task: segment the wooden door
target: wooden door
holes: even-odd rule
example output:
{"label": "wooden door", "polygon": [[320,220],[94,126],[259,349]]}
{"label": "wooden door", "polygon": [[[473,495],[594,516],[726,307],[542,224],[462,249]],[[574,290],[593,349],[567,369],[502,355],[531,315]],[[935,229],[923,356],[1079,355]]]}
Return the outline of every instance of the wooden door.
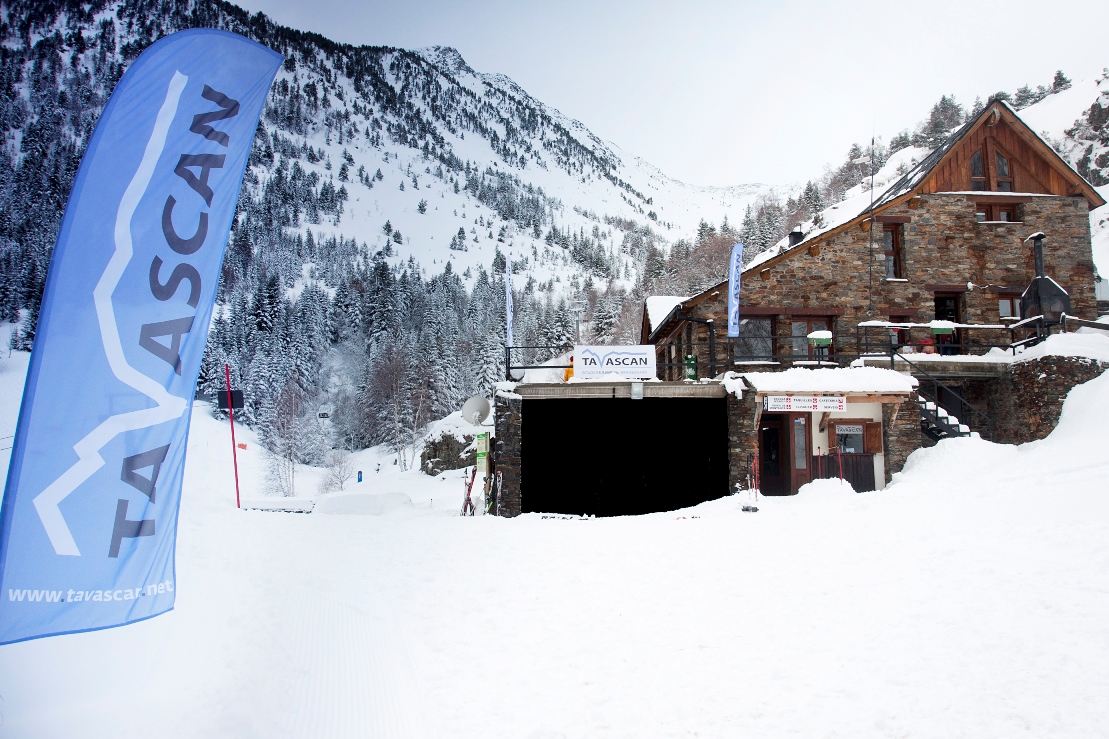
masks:
{"label": "wooden door", "polygon": [[811,481],[812,477],[811,466],[811,429],[809,428],[810,414],[806,413],[789,414],[789,449],[788,462],[790,469],[790,487],[789,494],[796,494],[801,486]]}
{"label": "wooden door", "polygon": [[[937,293],[934,298],[935,310],[934,314],[936,320],[950,321],[954,323],[961,323],[961,296],[957,294],[945,294]],[[951,345],[963,343],[963,332],[960,328],[952,334],[944,335],[937,335],[933,337],[937,345],[937,353],[948,355],[962,353],[962,349]]]}
{"label": "wooden door", "polygon": [[787,417],[780,415],[765,415],[761,416],[759,443],[759,473],[760,491],[765,495],[785,495],[790,493],[790,477],[788,465],[788,443],[785,437],[784,428]]}

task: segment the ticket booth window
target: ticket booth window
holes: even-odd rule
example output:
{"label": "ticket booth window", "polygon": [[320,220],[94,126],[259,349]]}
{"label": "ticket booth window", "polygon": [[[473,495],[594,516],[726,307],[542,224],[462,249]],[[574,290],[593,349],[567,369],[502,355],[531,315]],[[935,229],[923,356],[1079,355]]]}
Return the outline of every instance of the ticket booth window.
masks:
{"label": "ticket booth window", "polygon": [[837,424],[835,428],[836,443],[840,452],[845,453],[860,453],[864,451],[864,425],[861,423],[853,424]]}

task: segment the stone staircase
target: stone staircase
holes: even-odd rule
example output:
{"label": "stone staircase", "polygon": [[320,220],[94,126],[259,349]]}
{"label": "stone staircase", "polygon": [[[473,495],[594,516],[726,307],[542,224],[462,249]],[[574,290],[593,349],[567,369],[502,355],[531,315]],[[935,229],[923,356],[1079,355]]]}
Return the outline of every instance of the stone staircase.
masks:
{"label": "stone staircase", "polygon": [[921,417],[921,428],[923,433],[930,438],[937,441],[947,438],[964,437],[972,437],[979,438],[978,432],[974,432],[965,424],[932,401],[921,397],[917,399]]}

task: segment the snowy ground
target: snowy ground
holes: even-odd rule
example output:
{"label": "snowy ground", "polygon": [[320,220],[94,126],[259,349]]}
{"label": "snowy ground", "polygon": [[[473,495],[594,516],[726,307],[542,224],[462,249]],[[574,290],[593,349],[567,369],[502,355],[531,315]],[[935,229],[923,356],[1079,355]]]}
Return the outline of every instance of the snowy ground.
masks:
{"label": "snowy ground", "polygon": [[[402,473],[371,450],[360,455],[364,490],[407,493],[414,503],[382,516],[273,513],[235,510],[227,427],[198,405],[194,414],[178,547],[179,593],[175,612],[129,627],[0,647],[0,737],[680,737],[1088,737],[1109,735],[1109,631],[1104,626],[1109,607],[1109,458],[1109,374],[1072,392],[1059,430],[1045,441],[1014,448],[959,438],[913,456],[908,471],[887,491],[854,496],[825,488],[788,499],[759,500],[759,513],[742,513],[740,498],[728,498],[678,513],[595,520],[459,518],[460,477]],[[13,427],[27,355],[0,359],[0,426]],[[263,494],[252,439],[242,461],[247,497]]]}

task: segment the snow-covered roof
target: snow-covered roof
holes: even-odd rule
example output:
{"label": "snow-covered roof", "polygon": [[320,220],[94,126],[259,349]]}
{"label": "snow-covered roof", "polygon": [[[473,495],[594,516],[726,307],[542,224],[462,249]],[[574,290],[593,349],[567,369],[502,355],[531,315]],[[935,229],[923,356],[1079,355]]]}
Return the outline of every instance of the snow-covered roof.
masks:
{"label": "snow-covered roof", "polygon": [[689,297],[675,296],[648,296],[645,302],[647,315],[649,326],[649,331],[653,332],[656,328],[676,306],[689,299]]}
{"label": "snow-covered roof", "polygon": [[738,373],[742,378],[760,393],[805,393],[816,394],[839,393],[883,393],[906,394],[913,391],[919,383],[914,377],[896,371],[874,367],[851,367],[847,368],[793,368],[780,372],[762,372]]}
{"label": "snow-covered roof", "polygon": [[[820,236],[854,219],[869,209],[872,199],[870,187],[871,181],[869,177],[858,185],[846,191],[844,199],[826,208],[812,220],[801,223],[799,227],[805,235],[797,246],[808,243]],[[906,170],[912,167],[929,154],[928,150],[920,147],[907,147],[892,154],[885,164],[875,174],[873,178],[875,193],[880,193],[883,188],[900,179]],[[750,269],[789,250],[789,237],[787,236],[755,257],[745,269]]]}
{"label": "snow-covered roof", "polygon": [[[800,229],[806,234],[798,244],[790,246],[788,236],[755,257],[745,268],[749,270],[793,249],[803,246],[824,234],[867,214],[878,210],[916,188],[952,148],[994,108],[990,104],[979,115],[969,120],[933,151],[917,147],[909,147],[894,153],[873,178],[873,196],[870,177],[847,191],[843,200],[827,208],[812,220],[801,224]],[[1003,101],[995,101],[1010,114],[1025,124],[1033,134],[1049,149],[1054,149],[1037,131],[1036,126],[1027,122],[1013,108]],[[1050,114],[1045,110],[1032,111],[1037,106],[1031,106],[1025,112],[1031,111],[1037,125],[1070,113],[1056,111]],[[1055,197],[1039,193],[993,193],[976,191],[970,194],[977,196],[999,195],[1029,197]],[[1056,102],[1062,110],[1071,108]],[[1069,168],[1065,161],[1060,158],[1060,162]]]}

